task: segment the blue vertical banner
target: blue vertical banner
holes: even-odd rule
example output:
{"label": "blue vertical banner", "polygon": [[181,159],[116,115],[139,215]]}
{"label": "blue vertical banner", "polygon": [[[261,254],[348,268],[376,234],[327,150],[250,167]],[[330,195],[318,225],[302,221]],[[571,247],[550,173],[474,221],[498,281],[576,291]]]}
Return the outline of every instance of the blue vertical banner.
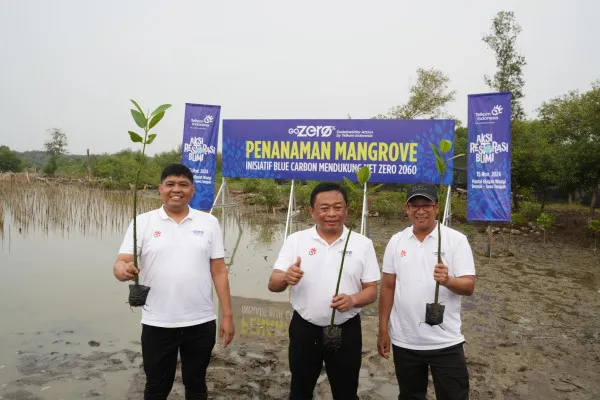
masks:
{"label": "blue vertical banner", "polygon": [[214,188],[216,172],[216,162],[219,124],[220,118],[220,106],[186,103],[182,149],[182,164],[186,165],[193,172],[195,192],[190,202],[190,207],[200,210],[211,210],[214,199]]}
{"label": "blue vertical banner", "polygon": [[472,94],[468,96],[468,149],[467,182],[468,186],[467,211],[467,219],[492,222],[499,221],[509,222],[511,218],[511,146],[510,142],[511,124],[511,93]]}

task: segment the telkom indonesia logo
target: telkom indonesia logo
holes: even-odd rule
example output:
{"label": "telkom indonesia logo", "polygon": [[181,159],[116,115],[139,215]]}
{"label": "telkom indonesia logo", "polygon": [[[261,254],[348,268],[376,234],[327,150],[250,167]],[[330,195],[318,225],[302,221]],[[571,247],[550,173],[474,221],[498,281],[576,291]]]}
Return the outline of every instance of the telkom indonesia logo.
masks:
{"label": "telkom indonesia logo", "polygon": [[495,105],[492,110],[491,113],[493,116],[497,116],[501,114],[502,114],[503,108],[501,105]]}
{"label": "telkom indonesia logo", "polygon": [[336,129],[335,126],[307,126],[299,125],[294,128],[290,128],[287,133],[295,135],[298,137],[329,137],[333,132]]}
{"label": "telkom indonesia logo", "polygon": [[211,115],[207,115],[202,119],[191,118],[191,128],[194,129],[207,129],[213,121],[214,119],[215,118]]}
{"label": "telkom indonesia logo", "polygon": [[501,105],[497,104],[488,112],[476,112],[475,114],[476,118],[476,122],[481,123],[495,123],[492,121],[496,121],[499,120],[499,116],[503,113],[503,108]]}

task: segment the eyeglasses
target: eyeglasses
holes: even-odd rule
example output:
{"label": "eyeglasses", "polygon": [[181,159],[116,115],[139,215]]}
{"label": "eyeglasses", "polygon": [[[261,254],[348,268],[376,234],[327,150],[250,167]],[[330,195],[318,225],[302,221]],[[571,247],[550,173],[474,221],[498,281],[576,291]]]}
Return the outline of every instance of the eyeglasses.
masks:
{"label": "eyeglasses", "polygon": [[416,212],[420,210],[418,209],[423,209],[424,211],[429,212],[433,210],[436,204],[425,204],[421,205],[409,204],[407,206],[408,210],[412,212]]}

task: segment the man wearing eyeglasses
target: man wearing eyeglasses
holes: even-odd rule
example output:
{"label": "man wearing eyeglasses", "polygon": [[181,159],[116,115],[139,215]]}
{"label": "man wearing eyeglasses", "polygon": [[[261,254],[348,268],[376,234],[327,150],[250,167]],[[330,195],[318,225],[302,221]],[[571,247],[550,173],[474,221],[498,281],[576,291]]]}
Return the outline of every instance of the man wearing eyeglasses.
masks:
{"label": "man wearing eyeglasses", "polygon": [[[465,339],[461,332],[461,296],[469,296],[473,293],[475,284],[475,270],[472,250],[465,235],[446,226],[441,225],[442,263],[437,263],[438,241],[437,217],[439,206],[436,185],[421,182],[413,185],[408,189],[405,210],[413,225],[392,236],[385,251],[382,270],[383,274],[380,291],[378,352],[382,357],[388,358],[392,350],[397,379],[400,389],[399,399],[426,399],[429,368],[431,371],[437,400],[448,400],[469,399],[469,379],[463,348]],[[431,326],[425,323],[426,303],[433,303],[437,281],[440,285],[439,302],[445,306],[443,324]]]}

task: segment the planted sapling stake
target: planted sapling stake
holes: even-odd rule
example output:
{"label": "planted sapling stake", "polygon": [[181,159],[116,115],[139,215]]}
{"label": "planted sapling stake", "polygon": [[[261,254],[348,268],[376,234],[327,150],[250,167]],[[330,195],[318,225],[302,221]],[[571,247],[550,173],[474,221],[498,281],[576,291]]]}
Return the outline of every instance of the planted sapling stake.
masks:
{"label": "planted sapling stake", "polygon": [[[326,348],[336,351],[341,347],[342,339],[342,328],[334,324],[336,308],[333,308],[330,324],[329,326],[324,327],[323,336],[323,343]],[[353,228],[352,224],[351,222],[344,247],[336,287],[335,293],[334,297],[338,295],[347,247]],[[370,169],[365,166],[356,172],[357,180],[361,187],[364,187],[370,178],[371,174]],[[354,191],[359,191],[360,189],[355,186],[353,182],[344,177],[346,184]],[[371,189],[376,191],[381,185]]]}
{"label": "planted sapling stake", "polygon": [[[431,143],[430,144],[436,159],[436,167],[440,175],[440,184],[438,198],[438,203],[443,197],[443,182],[446,172],[447,163],[456,158],[463,156],[464,154],[457,155],[445,161],[444,155],[452,149],[452,142],[448,140],[441,140],[440,143],[439,149]],[[434,299],[434,303],[427,303],[426,306],[425,323],[431,326],[439,325],[443,323],[443,318],[445,309],[445,305],[439,303],[439,282],[436,282],[435,294]],[[437,223],[438,237],[438,249],[437,254],[438,258],[437,263],[442,264],[441,251],[441,227],[443,215],[438,213]]]}
{"label": "planted sapling stake", "polygon": [[596,219],[594,219],[589,221],[588,225],[588,229],[593,232],[594,238],[594,243],[593,254],[595,255],[597,252],[597,240],[600,235],[600,220]]}
{"label": "planted sapling stake", "polygon": [[544,245],[546,244],[547,236],[547,232],[551,229],[555,222],[555,216],[551,214],[545,213],[541,213],[537,219],[536,220],[536,221],[543,231],[543,241]]}
{"label": "planted sapling stake", "polygon": [[[157,135],[153,133],[149,133],[150,129],[157,125],[164,116],[166,110],[172,106],[169,104],[164,104],[155,109],[151,114],[144,114],[137,102],[132,99],[131,100],[136,109],[131,109],[131,114],[137,126],[145,131],[143,136],[133,131],[128,131],[131,141],[135,143],[143,143],[142,151],[133,188],[133,263],[139,271],[137,249],[137,195],[140,175],[143,167],[145,151],[146,146],[152,143]],[[139,273],[134,276],[134,284],[129,284],[129,295],[128,302],[131,307],[142,307],[146,304],[146,300],[150,290],[149,286],[139,285]]]}
{"label": "planted sapling stake", "polygon": [[[333,350],[337,350],[341,347],[342,339],[342,328],[334,324],[335,315],[336,309],[333,307],[330,325],[325,327],[323,333],[323,343],[326,348]],[[352,227],[350,227],[348,233],[343,250],[341,264],[339,270],[338,278],[335,292],[335,296],[337,296],[339,291],[339,287],[341,279],[346,251],[350,236],[352,231]]]}

